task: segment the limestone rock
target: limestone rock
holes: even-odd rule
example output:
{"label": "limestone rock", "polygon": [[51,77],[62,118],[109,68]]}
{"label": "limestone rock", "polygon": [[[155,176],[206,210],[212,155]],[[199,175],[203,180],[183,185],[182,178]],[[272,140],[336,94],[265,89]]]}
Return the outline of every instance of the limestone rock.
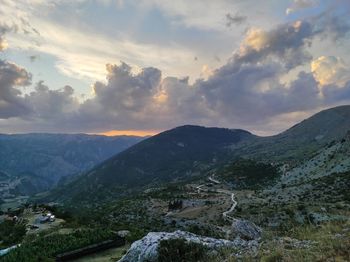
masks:
{"label": "limestone rock", "polygon": [[316,244],[316,242],[309,240],[300,240],[288,237],[278,238],[278,244],[282,245],[285,249],[308,249],[312,247],[312,246]]}
{"label": "limestone rock", "polygon": [[182,231],[176,231],[171,233],[165,232],[151,232],[147,234],[144,238],[133,243],[128,251],[118,262],[153,262],[157,261],[158,255],[158,248],[161,240],[176,239],[184,239],[189,242],[201,244],[214,251],[220,248],[225,247],[232,248],[237,251],[235,255],[239,256],[241,254],[246,253],[257,252],[258,248],[258,242],[254,240],[252,241],[248,241],[238,238],[232,241],[222,239],[218,239],[196,235],[188,232]]}
{"label": "limestone rock", "polygon": [[130,231],[126,230],[121,230],[117,232],[117,235],[124,238],[128,236],[129,234],[130,236]]}
{"label": "limestone rock", "polygon": [[256,225],[252,222],[245,220],[241,220],[237,219],[233,221],[230,232],[229,236],[231,236],[228,238],[233,239],[239,237],[245,240],[257,240],[261,239],[262,229]]}

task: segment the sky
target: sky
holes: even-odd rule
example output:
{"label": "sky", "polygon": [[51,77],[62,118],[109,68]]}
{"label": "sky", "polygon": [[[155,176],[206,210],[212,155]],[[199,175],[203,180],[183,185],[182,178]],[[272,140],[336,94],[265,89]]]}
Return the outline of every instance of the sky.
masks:
{"label": "sky", "polygon": [[349,0],[191,0],[74,0],[0,0],[0,133],[26,133],[30,132],[150,135],[178,126],[187,124],[246,129],[258,135],[272,135],[285,130],[296,123],[323,109],[350,103],[350,5]]}

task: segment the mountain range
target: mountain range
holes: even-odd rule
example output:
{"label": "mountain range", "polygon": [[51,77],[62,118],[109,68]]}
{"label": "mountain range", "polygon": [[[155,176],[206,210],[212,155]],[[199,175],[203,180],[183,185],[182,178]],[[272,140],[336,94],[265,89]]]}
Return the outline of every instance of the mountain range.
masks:
{"label": "mountain range", "polygon": [[142,140],[142,137],[126,136],[121,136],[111,137],[94,135],[78,134],[18,134],[10,135],[0,134],[0,173],[0,181],[4,186],[0,188],[1,195],[7,193],[27,195],[49,189],[72,176],[90,169],[97,164],[120,152]]}
{"label": "mountain range", "polygon": [[342,139],[350,129],[350,106],[342,106],[322,111],[277,135],[268,137],[260,137],[239,129],[209,128],[197,126],[184,126],[175,128],[144,140],[98,165],[78,177],[73,181],[52,191],[46,198],[53,201],[62,201],[76,204],[101,203],[128,194],[131,190],[143,189],[159,185],[166,182],[187,181],[213,173],[242,158],[277,166],[287,165],[296,166],[306,159],[310,158],[320,150],[334,141]]}

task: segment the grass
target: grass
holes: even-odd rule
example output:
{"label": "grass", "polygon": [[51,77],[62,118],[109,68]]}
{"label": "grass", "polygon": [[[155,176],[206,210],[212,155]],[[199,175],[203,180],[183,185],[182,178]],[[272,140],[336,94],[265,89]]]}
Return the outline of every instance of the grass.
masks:
{"label": "grass", "polygon": [[122,247],[113,248],[100,252],[90,255],[85,256],[81,258],[74,260],[71,261],[74,262],[103,262],[118,261],[126,252],[130,247],[130,245],[126,245]]}
{"label": "grass", "polygon": [[[282,234],[282,241],[276,241],[277,235],[272,232],[270,232],[264,236],[264,242],[258,256],[259,260],[264,261],[344,261],[350,261],[350,222],[331,222],[318,226],[313,225],[297,226],[293,227]],[[287,245],[285,240],[291,241],[287,237],[292,239],[294,241],[309,241],[310,244],[303,248],[299,248],[291,244]]]}
{"label": "grass", "polygon": [[207,261],[207,248],[200,244],[188,242],[184,239],[170,239],[166,240],[161,240],[158,250],[158,262],[188,262]]}

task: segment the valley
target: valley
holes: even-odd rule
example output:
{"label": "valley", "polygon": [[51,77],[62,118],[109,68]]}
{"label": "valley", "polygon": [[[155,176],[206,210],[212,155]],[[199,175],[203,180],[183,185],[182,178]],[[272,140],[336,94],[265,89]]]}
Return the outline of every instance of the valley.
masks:
{"label": "valley", "polygon": [[88,170],[102,161],[142,140],[142,137],[131,137],[125,136],[109,137],[93,135],[78,134],[74,135],[66,134],[28,134],[6,135],[0,134],[0,209],[4,211],[8,208],[12,208],[24,203],[27,198],[35,194],[47,191],[59,184],[64,184],[74,177]]}
{"label": "valley", "polygon": [[350,0],[175,0],[0,0],[0,262],[350,262],[350,51]]}
{"label": "valley", "polygon": [[[348,261],[350,242],[350,106],[322,111],[281,134],[271,137],[258,137],[246,131],[188,126],[179,127],[144,140],[62,184],[49,191],[34,195],[29,198],[18,198],[19,205],[10,209],[11,201],[4,201],[3,220],[16,216],[23,222],[11,222],[11,235],[17,236],[0,244],[5,248],[19,243],[23,244],[0,259],[10,262],[26,257],[30,262],[45,258],[52,262],[57,254],[111,239],[123,231],[125,246],[82,257],[79,261],[163,261],[163,254],[178,254],[180,249],[187,259],[200,256],[200,261],[330,261]],[[32,233],[33,229],[23,229],[34,223],[31,215],[38,206],[56,214],[58,223],[49,223],[47,228],[40,228],[36,237]],[[48,250],[45,254],[37,254],[34,248],[41,246]],[[53,243],[49,248],[44,240],[50,238]],[[324,125],[331,117],[333,125]],[[69,245],[60,246],[61,241],[68,241]]]}

